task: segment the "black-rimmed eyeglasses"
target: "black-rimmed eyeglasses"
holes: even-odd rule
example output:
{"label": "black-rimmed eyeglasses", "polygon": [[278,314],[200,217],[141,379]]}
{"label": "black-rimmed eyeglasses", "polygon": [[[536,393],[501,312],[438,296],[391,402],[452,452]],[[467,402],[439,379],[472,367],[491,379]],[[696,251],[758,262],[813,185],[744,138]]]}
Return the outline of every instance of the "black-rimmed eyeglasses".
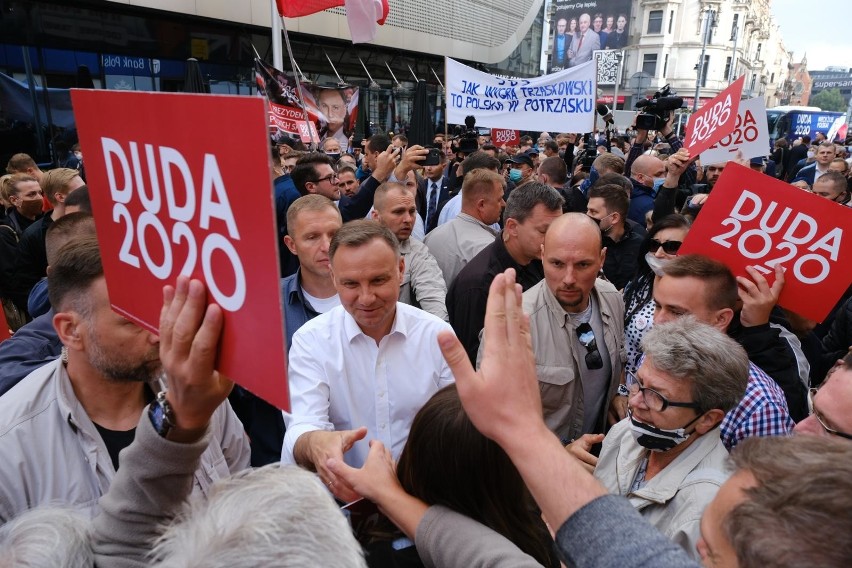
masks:
{"label": "black-rimmed eyeglasses", "polygon": [[654,389],[642,386],[636,376],[631,373],[627,373],[626,385],[619,385],[619,394],[627,396],[632,396],[639,392],[642,394],[644,403],[649,409],[658,412],[664,411],[669,407],[677,407],[690,408],[700,412],[701,408],[699,404],[694,402],[681,402],[671,401]]}
{"label": "black-rimmed eyeglasses", "polygon": [[595,370],[603,368],[603,361],[600,352],[597,347],[594,332],[589,323],[583,323],[576,328],[577,337],[579,341],[587,351],[585,357],[586,367],[590,370]]}
{"label": "black-rimmed eyeglasses", "polygon": [[338,178],[338,174],[337,173],[333,173],[318,179],[313,183],[319,184],[321,182],[326,181],[330,181]]}

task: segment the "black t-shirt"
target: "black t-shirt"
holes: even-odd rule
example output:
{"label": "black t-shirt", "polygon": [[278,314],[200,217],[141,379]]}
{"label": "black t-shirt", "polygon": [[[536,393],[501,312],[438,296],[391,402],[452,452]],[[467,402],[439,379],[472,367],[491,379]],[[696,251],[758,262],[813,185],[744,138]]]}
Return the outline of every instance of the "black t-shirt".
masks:
{"label": "black t-shirt", "polygon": [[[133,442],[136,428],[125,431],[116,431],[105,428],[94,422],[95,426],[106,446],[115,470],[117,471],[119,467],[119,453]],[[147,403],[152,402],[155,396],[150,387],[146,384],[144,388],[145,398]]]}
{"label": "black t-shirt", "polygon": [[106,446],[115,470],[117,471],[119,467],[119,453],[133,442],[135,435],[135,428],[127,431],[117,431],[104,428],[98,424],[94,424]]}

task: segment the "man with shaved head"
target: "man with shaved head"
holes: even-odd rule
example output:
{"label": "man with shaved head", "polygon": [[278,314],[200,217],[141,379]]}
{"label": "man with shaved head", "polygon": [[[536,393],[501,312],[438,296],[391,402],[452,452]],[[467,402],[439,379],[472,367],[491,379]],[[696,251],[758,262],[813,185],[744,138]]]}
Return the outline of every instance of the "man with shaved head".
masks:
{"label": "man with shaved head", "polygon": [[666,168],[664,163],[657,157],[645,155],[640,155],[632,164],[630,172],[630,178],[633,188],[630,198],[630,204],[628,218],[641,225],[645,224],[645,214],[654,209],[654,198],[655,194],[654,187],[655,181],[666,179]]}
{"label": "man with shaved head", "polygon": [[[600,229],[589,216],[579,213],[566,213],[554,221],[548,228],[542,248],[544,280],[523,293],[523,309],[530,319],[530,330],[546,424],[565,444],[587,433],[603,433],[611,401],[621,404],[625,402],[624,397],[616,397],[617,388],[622,376],[625,353],[623,342],[623,322],[624,308],[621,296],[613,285],[598,278],[605,256]],[[480,361],[484,350],[484,340],[478,353]],[[613,409],[623,419],[624,409]]]}

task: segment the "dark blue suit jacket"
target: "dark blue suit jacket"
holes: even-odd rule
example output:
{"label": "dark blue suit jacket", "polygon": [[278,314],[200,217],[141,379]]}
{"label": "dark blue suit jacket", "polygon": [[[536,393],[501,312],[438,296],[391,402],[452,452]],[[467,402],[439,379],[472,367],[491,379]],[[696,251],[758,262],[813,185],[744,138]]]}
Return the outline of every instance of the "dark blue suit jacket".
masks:
{"label": "dark blue suit jacket", "polygon": [[434,229],[437,224],[438,215],[437,213],[440,209],[441,204],[449,200],[449,184],[448,179],[445,175],[438,183],[440,190],[437,201],[436,213],[431,226],[426,226],[426,217],[428,205],[427,197],[428,193],[428,187],[432,182],[426,178],[419,180],[417,189],[416,202],[417,211],[424,223],[426,233]]}

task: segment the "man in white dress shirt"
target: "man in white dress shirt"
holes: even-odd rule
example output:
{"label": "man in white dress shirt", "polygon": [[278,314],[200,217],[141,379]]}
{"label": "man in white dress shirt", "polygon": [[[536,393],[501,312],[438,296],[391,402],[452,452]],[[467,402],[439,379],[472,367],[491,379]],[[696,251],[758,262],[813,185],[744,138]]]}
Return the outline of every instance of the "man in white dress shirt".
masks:
{"label": "man in white dress shirt", "polygon": [[397,301],[404,267],[397,239],[389,229],[374,221],[360,220],[345,224],[332,240],[329,252],[333,279],[342,305],[309,321],[295,333],[289,355],[290,414],[285,413],[286,432],[282,455],[283,463],[295,463],[317,471],[323,481],[340,500],[349,501],[359,496],[325,467],[329,458],[344,460],[355,468],[363,465],[369,449],[365,437],[379,440],[398,457],[406,441],[414,415],[435,392],[455,380],[438,347],[437,334],[451,327],[435,316]]}

